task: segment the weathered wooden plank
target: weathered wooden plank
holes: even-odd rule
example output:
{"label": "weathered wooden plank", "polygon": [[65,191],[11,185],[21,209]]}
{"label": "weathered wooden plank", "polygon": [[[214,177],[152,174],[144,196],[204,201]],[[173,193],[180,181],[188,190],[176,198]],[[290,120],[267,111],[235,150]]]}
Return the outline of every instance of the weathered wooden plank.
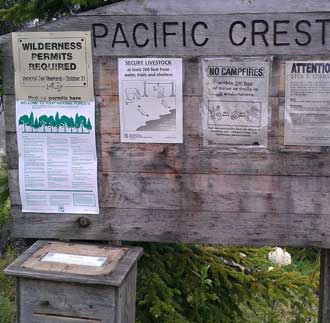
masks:
{"label": "weathered wooden plank", "polygon": [[330,323],[330,249],[322,249],[321,252],[320,275],[319,301],[319,312],[318,323]]}
{"label": "weathered wooden plank", "polygon": [[[121,286],[128,273],[134,266],[134,265],[143,254],[142,248],[138,247],[127,247],[128,250],[119,263],[110,274],[104,274],[100,275],[88,274],[87,271],[82,275],[81,273],[71,273],[64,270],[41,270],[28,268],[24,265],[29,258],[48,243],[52,243],[49,240],[45,241],[39,240],[34,244],[25,252],[21,255],[11,264],[5,269],[5,273],[12,276],[21,277],[34,278],[43,280],[58,281],[72,283],[82,283],[88,285]],[[86,244],[86,249],[88,249],[89,244]],[[98,244],[103,249],[104,245]]]}
{"label": "weathered wooden plank", "polygon": [[[21,214],[19,206],[14,206],[11,211],[14,218],[13,237],[30,237],[65,239],[69,237],[73,240],[100,240],[149,241],[199,243],[219,243],[227,245],[274,245],[303,247],[310,246],[326,248],[330,247],[330,238],[329,214],[308,214],[276,213],[268,212],[264,213],[208,212],[191,211],[180,212],[172,210],[125,209],[111,208],[102,208],[100,215],[88,215],[68,214],[64,217],[58,214],[41,214],[31,213]],[[81,216],[86,217],[92,223],[86,228],[79,227],[78,220]]]}
{"label": "weathered wooden plank", "polygon": [[[96,134],[104,134],[119,135],[120,131],[119,99],[118,96],[98,96],[96,99]],[[199,137],[201,141],[198,144],[202,143],[202,97],[196,96],[183,96],[183,114],[184,136],[192,136]],[[279,119],[279,108],[281,108],[284,103],[283,99],[279,99],[275,97],[270,99],[270,105],[269,109],[271,114],[270,118],[269,133],[270,137],[283,137],[284,117],[284,111],[280,121]],[[16,132],[16,108],[15,97],[11,95],[4,96],[6,131],[9,132]]]}
{"label": "weathered wooden plank", "polygon": [[[119,95],[118,86],[118,58],[114,58],[108,56],[94,57],[94,69],[95,91],[96,95],[106,96]],[[271,72],[269,97],[285,97],[285,66],[286,60],[330,60],[330,55],[315,55],[313,56],[298,57],[294,56],[284,58],[276,57],[270,64]],[[201,61],[200,57],[184,58],[183,61],[183,92],[185,96],[203,96],[203,91],[202,72]]]}
{"label": "weathered wooden plank", "polygon": [[[119,135],[120,131],[119,96],[98,96],[96,99],[96,134],[109,134],[113,135],[115,134]],[[183,119],[184,137],[191,136],[199,137],[202,144],[202,97],[196,96],[183,96]],[[4,96],[6,131],[9,132],[16,132],[16,108],[15,97],[11,95]],[[271,98],[270,101],[271,121],[275,126],[269,125],[270,136],[276,137],[279,136],[283,136],[283,130],[276,126],[278,122],[278,116],[279,98]]]}
{"label": "weathered wooden plank", "polygon": [[137,262],[128,274],[123,284],[118,291],[118,317],[117,315],[119,321],[125,323],[135,323],[135,313],[136,291],[137,269]]}
{"label": "weathered wooden plank", "polygon": [[93,322],[99,322],[110,323],[115,322],[115,309],[116,305],[115,294],[115,290],[109,287],[106,289],[102,286],[93,286],[64,283],[64,282],[59,283],[45,280],[27,279],[21,279],[19,293],[22,301],[21,306],[21,313],[25,315],[20,320],[21,323],[29,323],[33,322],[37,323],[48,322],[46,323],[58,322],[58,318],[64,322],[66,317],[76,318],[77,322],[82,323]]}
{"label": "weathered wooden plank", "polygon": [[[94,88],[96,96],[116,96],[119,94],[118,87],[118,58],[109,56],[93,57]],[[186,58],[183,61],[183,92],[185,96],[202,96],[202,75],[200,58],[196,57]],[[284,97],[285,93],[285,59],[280,59],[276,58],[271,65],[270,93],[270,97]],[[15,95],[14,84],[14,71],[12,57],[3,57],[3,67],[4,91],[5,95]],[[322,55],[317,56],[295,57],[291,57],[291,59],[308,60],[329,60],[330,56]]]}
{"label": "weathered wooden plank", "polygon": [[[96,245],[76,243],[52,242],[48,242],[21,265],[26,269],[30,269],[33,271],[46,271],[51,275],[52,272],[60,272],[64,275],[73,273],[74,274],[82,275],[99,276],[110,275],[116,268],[121,259],[129,249],[125,248],[116,248],[103,245]],[[41,258],[49,253],[61,253],[73,255],[100,257],[105,257],[106,261],[103,266],[87,266],[83,265],[57,262],[40,261]]]}
{"label": "weathered wooden plank", "polygon": [[173,15],[182,15],[193,14],[197,12],[201,14],[222,14],[245,13],[292,12],[305,12],[330,11],[329,1],[325,0],[309,1],[292,0],[288,1],[284,0],[280,0],[275,2],[259,0],[244,1],[236,0],[231,1],[221,0],[208,0],[207,5],[203,3],[195,2],[188,0],[180,0],[180,2],[173,0],[169,0],[165,2],[161,0],[146,1],[142,2],[138,0],[130,0],[88,11],[80,14],[81,15],[98,15],[131,14],[133,11],[135,15],[148,14],[158,15],[162,14]]}
{"label": "weathered wooden plank", "polygon": [[[118,85],[118,58],[106,56],[94,57],[93,61],[94,83],[95,95],[104,97],[109,96],[119,96]],[[183,92],[185,96],[202,96],[202,79],[201,62],[199,58],[187,58],[183,60]],[[271,65],[270,93],[270,97],[285,97],[285,59],[280,59],[276,58]],[[4,93],[9,96],[15,94],[14,85],[14,72],[12,58],[4,57],[3,75],[4,83]],[[321,55],[323,56],[292,57],[288,59],[307,60],[330,60],[330,56]]]}
{"label": "weathered wooden plank", "polygon": [[[238,212],[247,213],[251,212],[262,213],[266,212],[277,213],[329,214],[330,202],[330,188],[329,179],[324,177],[266,176],[224,175],[194,174],[185,174],[181,175],[171,174],[143,173],[118,173],[103,174],[99,173],[99,199],[101,207],[160,210],[177,210],[179,219],[181,211]],[[21,205],[18,187],[18,170],[9,170],[11,201],[12,205]]]}
{"label": "weathered wooden plank", "polygon": [[[98,97],[98,105],[96,111],[97,134],[103,133],[97,136],[97,143],[99,162],[102,171],[129,171],[137,172],[142,171],[153,172],[213,173],[237,174],[288,175],[292,174],[299,175],[306,175],[325,176],[329,174],[328,166],[329,150],[325,147],[292,147],[283,145],[284,121],[284,99],[271,98],[271,124],[269,128],[269,145],[268,150],[258,149],[247,149],[227,146],[212,149],[202,146],[201,111],[200,113],[201,97],[184,97],[184,145],[163,144],[130,144],[120,143],[119,132],[119,105],[117,96],[105,97]],[[15,133],[9,133],[15,131],[15,103],[14,96],[5,96],[7,133],[7,153],[9,157],[9,168],[18,168],[17,142]]]}
{"label": "weathered wooden plank", "polygon": [[0,69],[3,82],[3,90],[4,94],[15,94],[14,81],[14,65],[12,53],[11,51],[7,53],[7,56],[1,56],[2,52],[0,52],[0,58],[2,63],[1,64]]}
{"label": "weathered wooden plank", "polygon": [[[94,57],[93,62],[94,84],[95,94],[105,96],[118,95],[118,58],[107,56],[102,56],[100,57]],[[200,66],[200,60],[197,58],[187,58],[183,60],[183,93],[187,96],[202,95],[202,86]],[[2,72],[3,78],[5,81],[3,85],[5,95],[15,95],[14,76],[14,70],[12,58],[7,56],[1,58],[3,63]],[[272,88],[276,88],[274,85]]]}
{"label": "weathered wooden plank", "polygon": [[[96,37],[94,51],[94,56],[143,56],[152,54],[157,56],[163,55],[183,57],[192,56],[251,55],[309,55],[328,55],[330,47],[322,28],[329,18],[329,13],[321,12],[312,13],[273,13],[213,15],[197,15],[175,16],[167,15],[155,16],[151,15],[139,16],[111,16],[111,20],[106,16],[77,16],[61,19],[54,23],[47,24],[33,29],[35,31],[69,31],[73,30],[82,31],[93,31],[93,25]],[[4,56],[11,52],[10,45],[3,47]],[[134,29],[137,23],[143,23],[144,27],[139,26],[139,30]],[[309,33],[310,39],[298,29]],[[154,31],[157,36],[157,43],[154,39]],[[167,32],[176,34],[168,36]],[[308,21],[308,23],[301,23],[301,21]]]}
{"label": "weathered wooden plank", "polygon": [[[185,174],[194,173],[205,174],[210,173],[214,174],[261,175],[330,176],[330,152],[272,151],[252,149],[254,150],[239,149],[235,151],[220,149],[203,148],[198,140],[186,142],[184,146],[172,144],[154,144],[148,145],[119,143],[119,135],[110,135],[106,134],[97,136],[98,167],[101,173],[125,172],[130,173],[149,172],[164,173],[180,173]],[[7,133],[7,153],[9,168],[18,169],[18,160],[17,141],[15,133]]]}

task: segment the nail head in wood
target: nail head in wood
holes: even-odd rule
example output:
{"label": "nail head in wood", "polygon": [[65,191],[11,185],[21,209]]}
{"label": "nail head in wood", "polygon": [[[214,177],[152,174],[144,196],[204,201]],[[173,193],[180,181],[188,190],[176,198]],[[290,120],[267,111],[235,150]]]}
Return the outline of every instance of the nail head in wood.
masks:
{"label": "nail head in wood", "polygon": [[90,220],[84,217],[80,217],[78,220],[78,222],[79,226],[85,228],[89,226],[90,224]]}

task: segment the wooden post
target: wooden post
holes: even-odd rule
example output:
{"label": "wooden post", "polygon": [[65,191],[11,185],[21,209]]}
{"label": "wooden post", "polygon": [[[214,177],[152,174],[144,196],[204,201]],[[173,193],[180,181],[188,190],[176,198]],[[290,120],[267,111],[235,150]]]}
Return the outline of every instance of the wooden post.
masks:
{"label": "wooden post", "polygon": [[330,323],[330,249],[321,249],[320,277],[319,298],[319,323]]}

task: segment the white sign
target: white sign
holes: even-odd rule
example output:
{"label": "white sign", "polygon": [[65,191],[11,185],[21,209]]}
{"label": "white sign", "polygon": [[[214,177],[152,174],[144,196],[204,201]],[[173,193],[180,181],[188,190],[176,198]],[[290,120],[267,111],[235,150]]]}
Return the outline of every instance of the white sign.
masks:
{"label": "white sign", "polygon": [[123,58],[119,60],[119,89],[120,111],[121,137],[121,142],[160,143],[183,143],[182,84],[182,58]]}
{"label": "white sign", "polygon": [[86,213],[99,214],[97,179],[97,163],[95,137],[95,102],[34,102],[17,100],[16,105],[16,120],[19,156],[19,185],[23,212],[54,213]]}
{"label": "white sign", "polygon": [[101,267],[106,263],[107,259],[107,257],[101,256],[87,256],[70,254],[60,253],[56,253],[48,252],[41,260],[41,262],[46,262],[59,263],[71,265],[77,265],[86,266]]}
{"label": "white sign", "polygon": [[15,72],[15,95],[17,100],[50,101],[94,101],[93,84],[91,37],[90,32],[23,32],[21,33],[13,33],[12,38]]}
{"label": "white sign", "polygon": [[205,146],[215,146],[221,144],[246,145],[267,146],[268,113],[269,75],[269,62],[259,59],[235,61],[231,59],[223,58],[203,59],[203,141]]}
{"label": "white sign", "polygon": [[286,63],[286,83],[285,106],[285,124],[284,143],[287,145],[305,145],[330,146],[330,61],[292,61]]}

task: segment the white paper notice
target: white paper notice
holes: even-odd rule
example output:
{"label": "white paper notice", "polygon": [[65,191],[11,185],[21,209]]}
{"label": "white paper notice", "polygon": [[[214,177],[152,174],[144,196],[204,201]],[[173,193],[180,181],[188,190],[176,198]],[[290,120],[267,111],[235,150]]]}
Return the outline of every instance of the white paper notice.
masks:
{"label": "white paper notice", "polygon": [[228,145],[246,145],[267,146],[269,75],[269,63],[262,59],[235,61],[223,58],[203,59],[203,141],[205,146]]}
{"label": "white paper notice", "polygon": [[118,61],[119,67],[119,81],[121,140],[123,142],[158,143],[183,143],[182,82],[182,58],[123,58]]}
{"label": "white paper notice", "polygon": [[41,260],[41,262],[46,262],[59,263],[73,265],[89,266],[98,267],[102,267],[105,263],[107,261],[107,257],[101,256],[103,257],[97,256],[87,256],[70,254],[60,253],[56,253],[48,252]]}
{"label": "white paper notice", "polygon": [[97,182],[97,163],[95,137],[95,102],[34,102],[17,100],[16,105],[16,115],[19,158],[19,181],[23,212],[56,213],[84,213],[99,214]]}
{"label": "white paper notice", "polygon": [[292,61],[286,63],[286,83],[285,106],[285,126],[284,143],[287,145],[305,145],[330,146],[330,61]]}

